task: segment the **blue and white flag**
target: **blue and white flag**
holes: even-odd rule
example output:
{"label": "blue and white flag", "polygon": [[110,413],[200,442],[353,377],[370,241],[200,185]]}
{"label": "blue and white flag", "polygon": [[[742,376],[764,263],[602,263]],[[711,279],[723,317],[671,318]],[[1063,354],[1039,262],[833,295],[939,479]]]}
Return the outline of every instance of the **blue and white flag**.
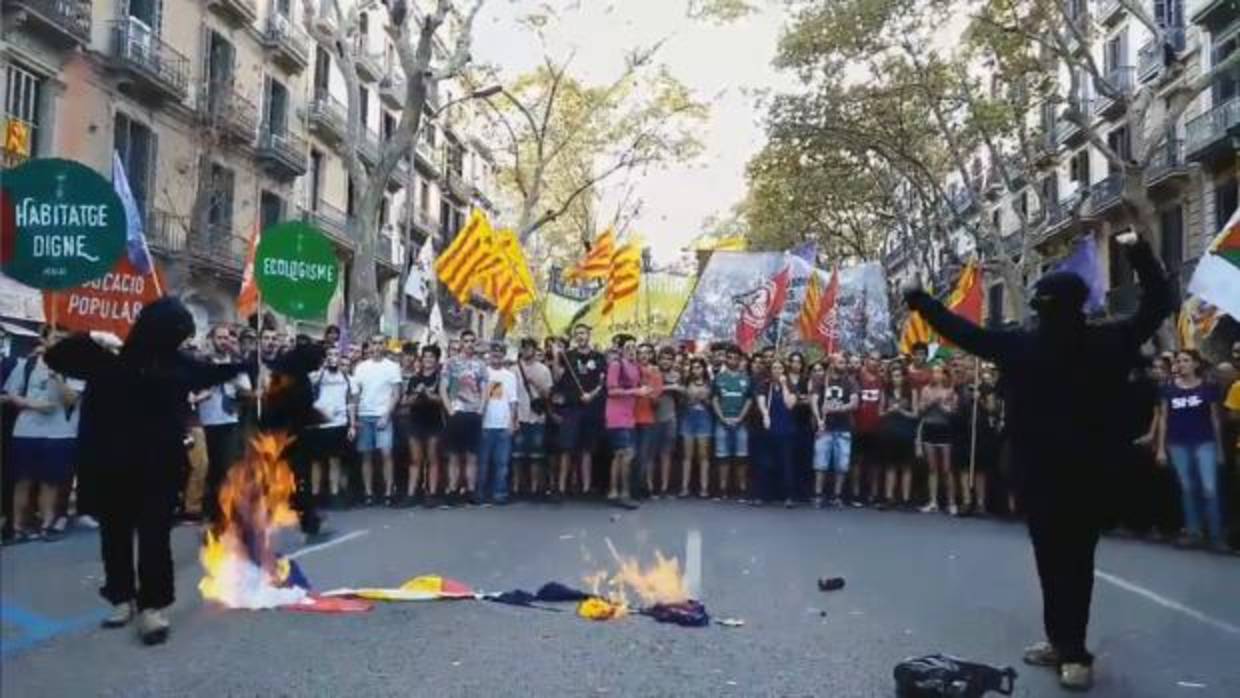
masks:
{"label": "blue and white flag", "polygon": [[113,185],[125,211],[127,226],[127,254],[134,268],[142,274],[151,274],[154,264],[143,232],[143,218],[132,193],[120,155],[114,150],[112,170]]}

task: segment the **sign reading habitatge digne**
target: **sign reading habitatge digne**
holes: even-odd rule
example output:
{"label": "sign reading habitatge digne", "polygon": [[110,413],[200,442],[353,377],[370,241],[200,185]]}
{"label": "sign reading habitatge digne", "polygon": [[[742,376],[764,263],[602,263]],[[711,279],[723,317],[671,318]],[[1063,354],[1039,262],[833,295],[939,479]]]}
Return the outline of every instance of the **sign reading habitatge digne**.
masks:
{"label": "sign reading habitatge digne", "polygon": [[113,268],[125,247],[126,223],[124,209],[110,182],[94,170],[79,163],[61,159],[35,159],[4,173],[0,185],[0,265],[6,275],[29,286],[46,290],[67,289],[101,277]]}

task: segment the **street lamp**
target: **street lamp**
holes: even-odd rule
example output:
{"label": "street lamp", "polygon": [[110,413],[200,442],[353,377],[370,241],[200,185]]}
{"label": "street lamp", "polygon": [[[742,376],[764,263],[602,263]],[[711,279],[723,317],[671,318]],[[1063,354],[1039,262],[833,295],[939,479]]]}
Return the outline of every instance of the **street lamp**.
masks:
{"label": "street lamp", "polygon": [[484,100],[502,92],[504,88],[498,84],[486,87],[469,93],[448,102],[437,109],[433,110],[433,114],[436,118],[451,107],[462,102],[478,99]]}

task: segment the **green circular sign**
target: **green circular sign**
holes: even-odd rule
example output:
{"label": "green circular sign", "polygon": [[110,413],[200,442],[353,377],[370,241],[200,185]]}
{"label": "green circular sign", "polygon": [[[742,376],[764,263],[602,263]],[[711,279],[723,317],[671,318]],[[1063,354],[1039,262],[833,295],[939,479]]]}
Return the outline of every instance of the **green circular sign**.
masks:
{"label": "green circular sign", "polygon": [[336,290],[339,278],[339,263],[332,245],[322,233],[314,227],[302,222],[286,222],[270,227],[262,233],[256,254],[255,276],[264,304],[285,315],[299,319],[315,319],[323,317]]}
{"label": "green circular sign", "polygon": [[127,224],[123,206],[111,183],[93,169],[76,162],[60,159],[35,159],[0,175],[0,263],[5,274],[28,286],[48,290],[59,290],[77,286],[101,277],[111,270],[125,248]]}

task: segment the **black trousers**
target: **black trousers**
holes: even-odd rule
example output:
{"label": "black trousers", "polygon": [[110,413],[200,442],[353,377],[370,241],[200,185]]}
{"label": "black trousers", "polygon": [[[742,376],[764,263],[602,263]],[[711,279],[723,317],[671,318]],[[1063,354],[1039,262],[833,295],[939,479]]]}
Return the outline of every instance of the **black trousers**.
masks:
{"label": "black trousers", "polygon": [[301,531],[308,535],[314,535],[320,532],[322,520],[317,510],[317,503],[311,489],[312,457],[309,446],[301,437],[285,450],[285,455],[293,471],[295,482],[295,490],[293,494],[291,504],[294,510],[298,512]]}
{"label": "black trousers", "polygon": [[[165,495],[150,497],[130,497],[123,501],[107,500],[99,511],[101,549],[105,574],[105,584],[100,590],[101,595],[114,605],[136,599],[139,609],[160,609],[172,604],[175,597],[173,563],[170,542],[170,536],[173,520],[173,496]],[[135,576],[134,544],[137,540],[137,567]]]}
{"label": "black trousers", "polygon": [[1058,515],[1047,513],[1031,513],[1028,524],[1042,590],[1044,626],[1047,640],[1057,649],[1063,662],[1091,664],[1094,657],[1085,649],[1094,577],[1094,559],[1100,531],[1097,521],[1083,517]]}
{"label": "black trousers", "polygon": [[217,522],[220,513],[218,499],[219,490],[229,470],[241,454],[241,431],[237,424],[204,426],[208,463],[204,492],[203,512],[207,521]]}

